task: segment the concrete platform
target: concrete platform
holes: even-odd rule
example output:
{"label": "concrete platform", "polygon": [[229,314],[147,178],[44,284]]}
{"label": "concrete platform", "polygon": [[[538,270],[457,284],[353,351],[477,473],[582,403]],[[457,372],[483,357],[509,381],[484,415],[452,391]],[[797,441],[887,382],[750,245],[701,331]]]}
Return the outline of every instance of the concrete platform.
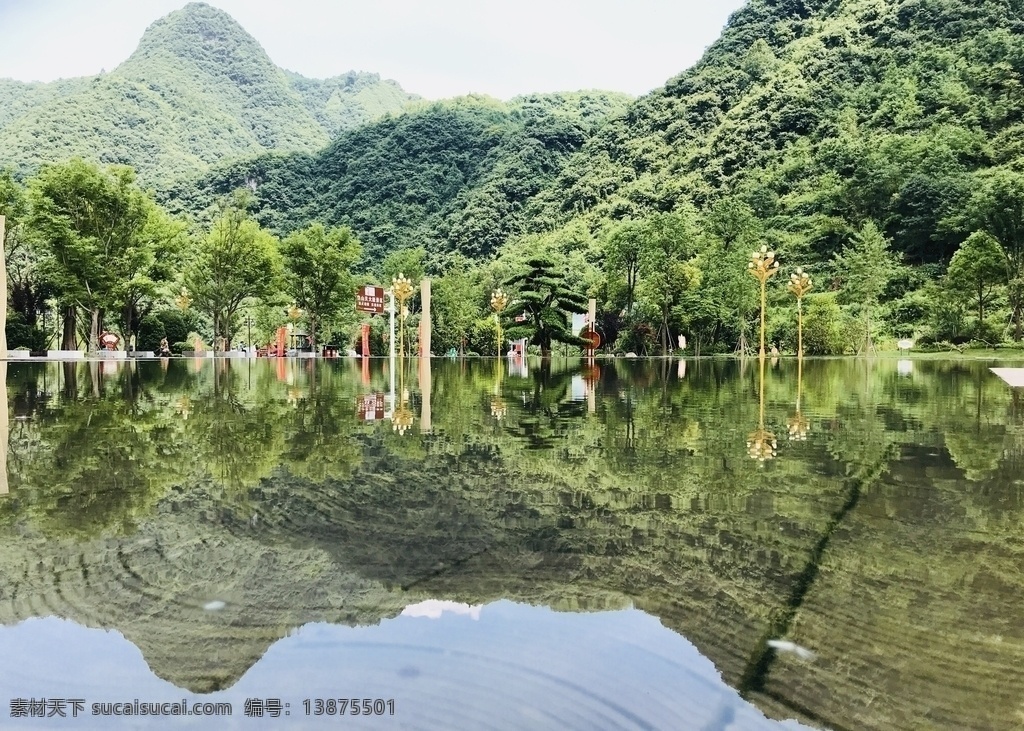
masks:
{"label": "concrete platform", "polygon": [[1024,388],[1024,368],[991,368],[990,370],[1012,387],[1017,388]]}

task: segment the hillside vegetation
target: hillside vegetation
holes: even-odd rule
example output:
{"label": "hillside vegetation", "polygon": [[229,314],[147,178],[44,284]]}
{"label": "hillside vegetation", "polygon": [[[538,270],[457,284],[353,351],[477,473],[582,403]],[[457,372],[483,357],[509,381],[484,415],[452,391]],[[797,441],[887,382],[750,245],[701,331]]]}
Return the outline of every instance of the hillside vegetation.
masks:
{"label": "hillside vegetation", "polygon": [[422,246],[435,253],[454,252],[476,259],[494,254],[511,236],[552,225],[531,203],[540,192],[553,185],[566,160],[610,117],[624,112],[630,100],[624,95],[602,91],[524,96],[506,103],[487,97],[474,96],[433,103],[421,102],[405,113],[343,133],[321,152],[311,155],[269,154],[224,165],[195,185],[186,183],[167,194],[171,210],[200,211],[239,186],[251,189],[261,223],[283,234],[314,221],[351,226],[366,246],[369,260],[376,262],[394,250]]}
{"label": "hillside vegetation", "polygon": [[324,146],[335,133],[400,109],[413,98],[394,82],[381,80],[376,74],[352,72],[326,80],[309,79],[276,67],[259,44],[224,12],[202,3],[191,3],[154,23],[146,32],[133,55],[113,71],[92,77],[35,85],[0,79],[0,154],[23,174],[33,172],[41,163],[62,161],[74,155],[103,164],[127,164],[136,168],[143,182],[161,188],[180,177],[198,175],[214,162],[271,150],[314,151]]}
{"label": "hillside vegetation", "polygon": [[[752,251],[774,252],[784,273],[768,283],[767,341],[783,352],[797,350],[797,302],[783,284],[798,266],[810,275],[813,286],[804,304],[807,354],[863,353],[906,337],[942,349],[973,341],[991,345],[1024,341],[1024,174],[1019,155],[1024,134],[1024,8],[1019,0],[988,0],[970,5],[943,0],[749,0],[696,65],[635,102],[608,91],[534,95],[503,102],[479,96],[415,105],[345,131],[357,119],[336,104],[344,87],[357,99],[387,97],[355,76],[316,82],[278,71],[226,15],[194,4],[154,25],[133,57],[112,74],[92,80],[91,104],[136,90],[156,77],[147,70],[177,64],[174,99],[200,88],[217,98],[202,119],[187,118],[185,143],[170,133],[141,141],[131,134],[132,117],[114,112],[113,102],[90,123],[70,96],[53,95],[45,108],[72,123],[49,147],[30,134],[32,154],[56,158],[73,153],[69,141],[139,167],[141,183],[151,183],[154,166],[177,173],[156,186],[159,203],[190,221],[192,233],[208,228],[227,197],[244,188],[254,221],[281,238],[313,226],[346,227],[363,248],[352,274],[385,282],[398,273],[434,277],[441,291],[435,306],[435,350],[495,352],[490,299],[497,286],[509,287],[510,301],[523,300],[521,273],[534,267],[564,275],[570,289],[599,301],[597,328],[605,344],[620,352],[668,352],[683,334],[695,353],[747,351],[758,338],[760,297],[747,265]],[[263,306],[264,335],[283,323],[280,301],[296,297],[279,286],[246,296],[232,314]],[[184,284],[180,271],[169,274],[163,295],[141,309],[168,306]],[[0,146],[25,125],[42,125],[47,116],[33,112],[0,129]],[[566,334],[567,312],[549,306],[540,319]],[[323,330],[351,341],[355,322],[340,319]],[[126,126],[107,147],[97,147],[97,130]],[[176,125],[173,110],[161,110],[152,125]],[[23,107],[30,90],[5,90]],[[551,292],[532,292],[541,301],[567,301]],[[575,348],[581,341],[568,334],[560,341]]]}
{"label": "hillside vegetation", "polygon": [[[542,253],[577,275],[577,286],[602,302],[600,330],[623,350],[648,351],[684,332],[703,352],[747,347],[757,320],[753,281],[744,274],[750,251],[765,244],[788,268],[801,265],[813,275],[809,314],[818,324],[809,352],[838,353],[873,347],[878,336],[939,342],[1021,340],[1024,305],[1024,180],[1019,161],[1024,112],[1019,93],[1024,65],[1022,3],[992,0],[969,5],[941,0],[852,0],[834,2],[752,0],[736,14],[700,62],[620,113],[576,116],[563,106],[499,143],[480,100],[419,111],[344,135],[318,156],[260,160],[223,169],[203,181],[188,207],[199,208],[240,184],[255,189],[260,221],[284,231],[318,220],[350,224],[376,262],[397,249],[423,245],[429,253],[458,252],[476,260],[498,257],[477,279],[481,282],[521,265],[526,253]],[[770,339],[784,349],[795,347],[795,302],[778,285],[770,291]],[[944,277],[946,268],[972,232],[976,234],[958,266]],[[427,256],[427,271],[444,274],[448,257]]]}

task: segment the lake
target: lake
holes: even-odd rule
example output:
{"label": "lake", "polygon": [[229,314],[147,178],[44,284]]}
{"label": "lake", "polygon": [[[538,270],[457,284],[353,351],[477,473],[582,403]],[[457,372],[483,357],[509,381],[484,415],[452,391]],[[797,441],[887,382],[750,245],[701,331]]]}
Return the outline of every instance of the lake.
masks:
{"label": "lake", "polygon": [[391,373],[386,360],[174,359],[131,362],[13,362],[0,366],[8,417],[0,419],[0,714],[5,728],[770,729],[1018,728],[1024,720],[1024,627],[1016,617],[1024,594],[1024,402],[981,361],[860,359],[599,361],[593,367],[576,361],[410,360]]}

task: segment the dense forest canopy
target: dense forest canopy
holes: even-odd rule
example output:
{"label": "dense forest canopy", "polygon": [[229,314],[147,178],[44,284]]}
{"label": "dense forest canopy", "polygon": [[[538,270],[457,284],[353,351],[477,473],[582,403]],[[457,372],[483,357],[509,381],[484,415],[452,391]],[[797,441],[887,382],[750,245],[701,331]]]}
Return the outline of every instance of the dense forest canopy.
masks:
{"label": "dense forest canopy", "polygon": [[0,79],[0,156],[23,174],[33,171],[43,162],[59,162],[76,155],[99,163],[132,165],[149,186],[164,187],[180,176],[197,175],[214,162],[270,150],[313,151],[322,147],[338,132],[400,110],[415,97],[375,74],[352,71],[326,80],[311,79],[277,68],[257,41],[224,12],[203,3],[191,3],[152,24],[129,59],[107,74],[42,84]]}
{"label": "dense forest canopy", "polygon": [[[36,160],[62,160],[80,145],[105,150],[102,162],[129,163],[149,185],[154,164],[165,172],[154,199],[201,237],[209,231],[224,200],[247,188],[251,219],[279,239],[316,226],[346,228],[362,249],[350,272],[368,280],[414,268],[436,280],[444,295],[435,311],[435,349],[492,353],[491,291],[503,283],[520,281],[530,260],[542,258],[567,276],[574,294],[599,299],[598,329],[612,349],[642,353],[670,351],[684,334],[698,353],[744,351],[759,320],[756,284],[745,272],[750,252],[766,245],[788,271],[802,265],[815,283],[807,298],[808,354],[854,352],[907,338],[944,347],[974,340],[992,344],[1024,338],[1024,170],[1019,163],[1024,116],[1020,92],[1024,62],[1024,8],[1020,2],[989,0],[969,5],[942,0],[853,0],[822,2],[752,0],[737,13],[699,63],[638,100],[598,91],[525,96],[505,102],[476,96],[437,102],[419,102],[372,122],[337,106],[344,89],[363,100],[380,88],[359,75],[314,82],[276,69],[253,40],[221,12],[195,3],[153,25],[134,55],[113,73],[62,87],[0,84],[15,111],[0,117],[0,149],[17,163],[16,178],[35,170],[17,151],[31,146]],[[185,147],[169,141],[126,149],[133,134],[119,130],[117,143],[98,143],[90,134],[131,117],[93,109],[105,120],[39,145],[48,113],[75,120],[83,93],[92,102],[143,87],[178,100],[201,88],[204,113]],[[783,352],[796,349],[795,300],[784,288],[788,273],[769,286],[768,339]],[[284,272],[277,286],[239,306],[264,322],[263,338],[288,299]],[[318,326],[351,339],[351,319]],[[231,150],[213,150],[203,135],[207,125]],[[178,73],[161,87],[159,70],[173,66]],[[170,276],[165,292],[180,293],[181,277]],[[170,308],[169,294],[150,309]],[[161,125],[179,117],[160,111]],[[211,331],[201,313],[194,325]]]}

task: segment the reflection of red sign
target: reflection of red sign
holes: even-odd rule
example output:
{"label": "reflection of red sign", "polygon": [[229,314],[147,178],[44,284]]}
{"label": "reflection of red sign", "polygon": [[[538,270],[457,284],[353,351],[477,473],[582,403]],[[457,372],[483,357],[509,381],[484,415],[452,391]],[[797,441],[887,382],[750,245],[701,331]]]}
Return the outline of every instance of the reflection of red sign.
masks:
{"label": "reflection of red sign", "polygon": [[385,290],[381,287],[365,286],[359,287],[356,291],[356,310],[358,311],[379,314],[384,312],[384,304]]}
{"label": "reflection of red sign", "polygon": [[582,377],[586,383],[592,385],[600,379],[600,369],[598,366],[595,365],[582,368]]}
{"label": "reflection of red sign", "polygon": [[360,420],[370,421],[383,420],[385,413],[385,395],[381,393],[367,394],[357,398],[357,415]]}
{"label": "reflection of red sign", "polygon": [[591,329],[582,331],[581,336],[587,343],[588,349],[595,350],[601,346],[601,337],[597,332]]}

